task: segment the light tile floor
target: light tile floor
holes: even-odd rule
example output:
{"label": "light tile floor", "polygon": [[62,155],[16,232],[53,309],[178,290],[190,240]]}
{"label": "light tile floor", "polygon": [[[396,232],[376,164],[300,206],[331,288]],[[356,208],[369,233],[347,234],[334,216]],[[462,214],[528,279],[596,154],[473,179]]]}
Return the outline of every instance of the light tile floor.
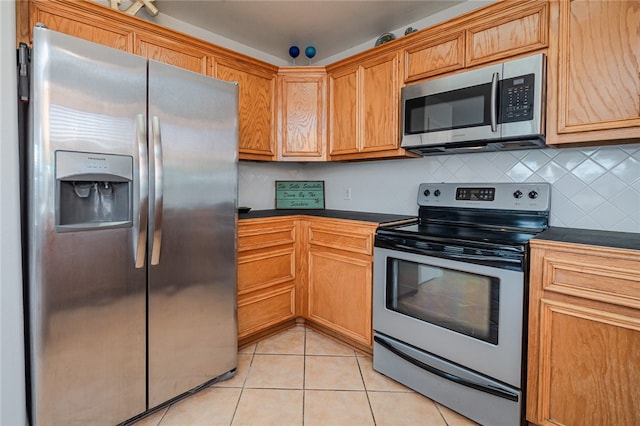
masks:
{"label": "light tile floor", "polygon": [[169,425],[192,426],[365,426],[471,426],[475,423],[373,370],[371,357],[358,352],[315,331],[299,326],[259,342],[239,352],[238,373],[229,380],[215,384],[135,423],[135,426]]}

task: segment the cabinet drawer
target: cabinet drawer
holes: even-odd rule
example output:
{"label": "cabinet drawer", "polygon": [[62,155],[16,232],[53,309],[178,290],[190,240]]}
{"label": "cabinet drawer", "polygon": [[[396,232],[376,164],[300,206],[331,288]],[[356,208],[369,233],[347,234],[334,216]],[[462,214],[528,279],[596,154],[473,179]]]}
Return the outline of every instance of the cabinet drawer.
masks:
{"label": "cabinet drawer", "polygon": [[295,241],[295,226],[291,223],[287,224],[277,224],[272,226],[261,224],[258,226],[250,224],[246,225],[239,225],[238,230],[238,251],[240,252],[288,244],[294,245]]}
{"label": "cabinet drawer", "polygon": [[602,256],[592,256],[575,253],[557,252],[550,250],[544,254],[543,269],[543,291],[555,292],[632,308],[640,309],[640,267],[633,261]]}
{"label": "cabinet drawer", "polygon": [[238,328],[239,338],[243,338],[250,334],[295,317],[295,288],[291,286],[267,292],[261,292],[253,296],[238,299]]}
{"label": "cabinet drawer", "polygon": [[313,225],[309,227],[309,243],[311,244],[367,255],[372,255],[373,251],[373,232],[369,233],[338,232],[327,228],[317,227]]}
{"label": "cabinet drawer", "polygon": [[280,283],[293,280],[295,276],[295,249],[292,247],[251,255],[239,256],[238,263],[238,294],[242,294],[248,291],[271,286]]}

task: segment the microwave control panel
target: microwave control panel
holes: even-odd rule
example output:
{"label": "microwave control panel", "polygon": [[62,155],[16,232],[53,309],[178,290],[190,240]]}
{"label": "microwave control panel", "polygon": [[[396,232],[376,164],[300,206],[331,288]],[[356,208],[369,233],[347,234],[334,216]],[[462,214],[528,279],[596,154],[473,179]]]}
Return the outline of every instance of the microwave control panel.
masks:
{"label": "microwave control panel", "polygon": [[534,97],[534,74],[528,74],[501,80],[501,91],[502,95],[501,104],[501,115],[500,122],[504,123],[533,120],[534,111],[533,107]]}

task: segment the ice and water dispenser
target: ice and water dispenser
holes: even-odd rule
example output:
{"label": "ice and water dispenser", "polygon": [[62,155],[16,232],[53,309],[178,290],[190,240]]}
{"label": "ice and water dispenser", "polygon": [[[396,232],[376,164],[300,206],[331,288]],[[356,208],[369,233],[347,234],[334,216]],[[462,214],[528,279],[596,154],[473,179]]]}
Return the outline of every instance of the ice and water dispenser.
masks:
{"label": "ice and water dispenser", "polygon": [[133,160],[132,156],[62,151],[56,151],[56,231],[63,232],[124,227],[132,226],[133,178]]}

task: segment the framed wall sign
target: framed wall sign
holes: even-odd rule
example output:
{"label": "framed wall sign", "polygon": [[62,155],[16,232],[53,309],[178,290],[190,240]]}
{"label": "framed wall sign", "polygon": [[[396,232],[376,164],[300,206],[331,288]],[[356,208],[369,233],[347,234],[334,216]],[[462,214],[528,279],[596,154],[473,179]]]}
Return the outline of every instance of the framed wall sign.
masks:
{"label": "framed wall sign", "polygon": [[275,181],[276,209],[325,209],[325,204],[324,181]]}

